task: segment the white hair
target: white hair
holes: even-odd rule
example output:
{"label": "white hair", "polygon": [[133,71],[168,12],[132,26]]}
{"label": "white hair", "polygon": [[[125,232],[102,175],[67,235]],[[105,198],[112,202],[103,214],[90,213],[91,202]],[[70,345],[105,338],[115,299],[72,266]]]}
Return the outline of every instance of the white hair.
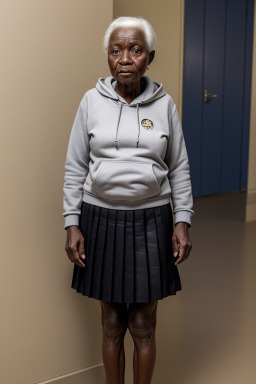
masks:
{"label": "white hair", "polygon": [[103,46],[105,51],[107,52],[108,50],[109,42],[112,32],[118,28],[123,27],[127,27],[138,28],[144,32],[147,48],[149,53],[151,53],[154,49],[155,51],[156,41],[156,35],[154,30],[151,24],[145,19],[141,17],[118,17],[110,24],[105,33],[103,41]]}

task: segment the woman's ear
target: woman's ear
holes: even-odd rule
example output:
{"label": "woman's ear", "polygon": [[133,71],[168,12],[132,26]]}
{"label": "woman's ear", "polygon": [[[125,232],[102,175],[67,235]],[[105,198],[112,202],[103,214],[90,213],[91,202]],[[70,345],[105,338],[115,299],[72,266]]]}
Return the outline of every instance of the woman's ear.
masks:
{"label": "woman's ear", "polygon": [[155,50],[153,50],[149,55],[149,60],[148,65],[154,60],[155,54]]}

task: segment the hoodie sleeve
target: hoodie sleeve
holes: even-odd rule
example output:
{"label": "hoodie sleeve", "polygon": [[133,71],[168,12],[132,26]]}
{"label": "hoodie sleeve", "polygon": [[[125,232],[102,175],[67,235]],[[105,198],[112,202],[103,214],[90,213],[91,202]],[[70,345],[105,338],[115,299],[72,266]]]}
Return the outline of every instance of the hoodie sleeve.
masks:
{"label": "hoodie sleeve", "polygon": [[174,105],[170,121],[170,135],[165,160],[166,163],[169,168],[168,177],[171,189],[171,197],[173,205],[173,210],[175,217],[175,224],[179,222],[187,222],[191,227],[191,218],[194,214],[193,207],[193,203],[192,188],[190,176],[190,170],[187,152],[182,129],[176,106]]}
{"label": "hoodie sleeve", "polygon": [[83,185],[89,171],[89,140],[86,127],[87,121],[87,112],[81,102],[78,108],[70,135],[66,157],[63,193],[63,215],[65,219],[65,230],[68,226],[75,225],[79,225],[79,217],[81,213],[81,208],[83,192]]}

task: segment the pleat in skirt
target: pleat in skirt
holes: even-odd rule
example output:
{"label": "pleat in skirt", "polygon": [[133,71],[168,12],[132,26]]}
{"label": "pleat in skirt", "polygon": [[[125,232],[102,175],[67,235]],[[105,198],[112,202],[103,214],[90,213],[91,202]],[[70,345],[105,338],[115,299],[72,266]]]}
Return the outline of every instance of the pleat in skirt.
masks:
{"label": "pleat in skirt", "polygon": [[89,204],[82,201],[81,212],[79,226],[84,238],[86,259],[84,260],[85,268],[74,264],[74,268],[71,287],[79,293],[88,297],[109,302],[124,303],[149,302],[155,300],[160,300],[177,292],[182,289],[178,268],[174,264],[176,260],[173,255],[172,247],[173,219],[171,204],[166,204],[161,206],[143,209],[127,210],[110,209]]}

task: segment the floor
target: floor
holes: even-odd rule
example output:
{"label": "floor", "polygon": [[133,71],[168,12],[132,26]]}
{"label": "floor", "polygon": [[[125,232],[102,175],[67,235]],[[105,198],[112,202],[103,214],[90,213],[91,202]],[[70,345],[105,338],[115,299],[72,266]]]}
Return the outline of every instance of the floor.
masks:
{"label": "floor", "polygon": [[[157,356],[154,375],[152,384],[251,384],[256,383],[256,308],[255,304],[256,284],[256,222],[245,223],[246,192],[237,192],[236,193],[195,198],[194,205],[195,213],[190,231],[193,244],[192,252],[188,260],[180,265],[179,269],[183,289],[175,295],[159,301],[157,327]],[[133,345],[128,334],[126,340],[126,384],[132,383],[132,353]]]}

